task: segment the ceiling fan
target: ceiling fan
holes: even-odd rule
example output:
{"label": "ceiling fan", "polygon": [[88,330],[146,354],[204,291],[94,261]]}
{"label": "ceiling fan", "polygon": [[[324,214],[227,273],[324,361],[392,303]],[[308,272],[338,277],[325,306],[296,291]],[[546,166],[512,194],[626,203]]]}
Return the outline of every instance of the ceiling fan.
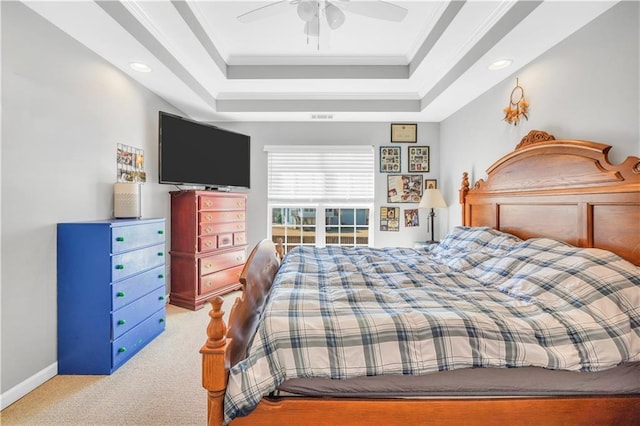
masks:
{"label": "ceiling fan", "polygon": [[376,19],[397,22],[401,22],[406,16],[408,11],[403,7],[382,0],[366,1],[334,0],[280,0],[241,14],[236,18],[243,23],[249,23],[286,12],[291,7],[295,5],[298,17],[305,22],[304,33],[307,37],[319,37],[321,24],[325,22],[331,30],[339,29],[344,23],[346,18],[344,11]]}

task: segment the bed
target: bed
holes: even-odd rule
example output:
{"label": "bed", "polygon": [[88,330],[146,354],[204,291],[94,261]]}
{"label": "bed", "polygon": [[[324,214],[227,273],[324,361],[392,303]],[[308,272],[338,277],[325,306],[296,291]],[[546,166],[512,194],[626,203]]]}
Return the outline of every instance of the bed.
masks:
{"label": "bed", "polygon": [[[202,381],[208,392],[208,424],[246,424],[274,425],[286,422],[309,425],[368,424],[450,424],[638,424],[640,417],[640,323],[639,280],[640,250],[640,157],[629,157],[617,166],[606,158],[611,146],[593,142],[556,139],[543,131],[531,131],[514,150],[488,168],[488,178],[471,185],[465,172],[459,193],[462,206],[462,226],[456,227],[440,244],[423,250],[397,248],[379,249],[359,248],[359,260],[350,259],[341,265],[364,265],[392,275],[387,293],[380,295],[372,272],[340,265],[336,276],[324,273],[330,260],[314,264],[312,259],[348,257],[341,248],[297,250],[284,255],[273,242],[264,240],[252,250],[241,276],[243,291],[231,310],[228,328],[222,320],[222,297],[213,298],[206,341],[202,348]],[[349,339],[334,335],[309,350],[289,336],[287,355],[301,373],[278,374],[280,359],[260,365],[256,352],[275,352],[276,343],[270,343],[265,337],[278,334],[277,328],[267,328],[269,324],[298,322],[306,339],[314,341],[313,329],[317,327],[305,313],[329,307],[353,313],[342,328],[362,330],[362,319],[376,310],[395,319],[393,334],[375,319],[370,321],[379,331],[348,335],[368,342],[368,357],[383,360],[372,364],[336,341]],[[616,308],[614,324],[599,321],[595,340],[581,338],[583,327],[568,333],[570,343],[537,331],[515,344],[510,335],[522,334],[554,305],[578,307],[559,316],[565,325],[585,327],[585,311],[597,316]],[[351,384],[359,380],[430,378],[431,393],[389,395],[388,382],[377,392],[361,393],[328,386],[333,383]],[[479,319],[461,314],[468,308],[492,324],[502,321],[501,309],[516,310],[533,300],[541,310],[520,317],[497,347],[480,338],[469,348],[470,334],[491,334]],[[536,376],[539,382],[563,382],[571,376],[603,379],[627,385],[578,391],[571,381],[550,391],[528,380]],[[447,354],[432,360],[423,340],[410,337],[423,331],[448,337],[446,345],[433,343],[434,352]],[[389,335],[402,335],[403,342],[421,346],[392,355],[378,349],[393,340]],[[409,304],[401,316],[383,313],[398,297]],[[433,325],[432,313],[440,310],[460,324]],[[595,282],[606,297],[592,299],[584,288],[584,282]],[[322,285],[334,299],[316,302],[314,285]],[[427,292],[439,305],[423,306],[415,294]],[[484,385],[490,376],[471,376],[495,371],[496,388]],[[348,275],[360,276],[361,289],[350,289]],[[578,348],[578,356],[555,351],[557,346]],[[289,309],[286,315],[265,317],[266,313],[283,312],[297,304],[306,309]],[[245,395],[237,393],[243,383],[257,392]],[[530,340],[544,341],[548,352],[542,353]],[[347,353],[348,363],[334,360],[340,351]],[[283,306],[277,294],[283,291],[290,296]],[[410,274],[392,269],[406,263]],[[463,347],[462,352],[450,352],[443,346]],[[296,257],[306,264],[305,269],[291,263]],[[526,271],[532,265],[544,278]],[[305,357],[321,364],[308,366]],[[258,369],[257,380],[247,375]],[[408,382],[400,382],[399,389],[406,390]],[[372,381],[364,389],[378,389]],[[421,360],[407,359],[414,352]],[[303,291],[292,291],[303,283]],[[265,367],[276,374],[265,375]],[[598,278],[581,278],[592,273]],[[493,335],[506,333],[496,328]],[[331,351],[317,352],[323,346]]]}

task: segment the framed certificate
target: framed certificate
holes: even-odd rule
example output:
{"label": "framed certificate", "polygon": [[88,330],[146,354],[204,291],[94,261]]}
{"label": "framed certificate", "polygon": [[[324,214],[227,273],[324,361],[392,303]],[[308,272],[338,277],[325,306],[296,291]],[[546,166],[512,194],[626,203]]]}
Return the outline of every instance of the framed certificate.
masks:
{"label": "framed certificate", "polygon": [[391,142],[409,143],[413,143],[417,142],[417,124],[401,123],[391,123]]}

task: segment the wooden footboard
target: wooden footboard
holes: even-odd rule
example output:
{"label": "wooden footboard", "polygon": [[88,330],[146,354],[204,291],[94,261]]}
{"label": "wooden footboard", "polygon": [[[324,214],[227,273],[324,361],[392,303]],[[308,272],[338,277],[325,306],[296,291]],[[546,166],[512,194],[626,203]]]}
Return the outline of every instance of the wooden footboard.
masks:
{"label": "wooden footboard", "polygon": [[222,308],[223,301],[222,297],[218,296],[211,300],[210,322],[207,329],[207,340],[200,351],[202,355],[202,385],[208,392],[208,424],[218,426],[223,423],[223,406],[225,390],[227,386],[229,367],[246,357],[247,345],[257,328],[259,317],[268,293],[283,256],[283,249],[281,244],[275,245],[271,240],[262,240],[252,251],[239,278],[242,285],[242,295],[236,299],[229,316],[229,327],[224,323]]}

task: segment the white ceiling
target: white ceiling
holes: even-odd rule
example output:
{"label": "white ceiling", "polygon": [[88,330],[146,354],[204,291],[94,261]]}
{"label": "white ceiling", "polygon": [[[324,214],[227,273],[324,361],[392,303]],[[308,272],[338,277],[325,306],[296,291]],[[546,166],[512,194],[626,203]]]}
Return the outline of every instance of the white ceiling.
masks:
{"label": "white ceiling", "polygon": [[[334,31],[322,24],[319,38],[305,36],[303,22],[296,12],[297,1],[138,0],[126,1],[25,1],[25,4],[193,119],[208,121],[238,120],[259,121],[306,121],[314,119],[341,121],[392,121],[439,122],[613,6],[617,1],[393,1],[391,6],[383,1],[333,0],[345,15],[344,25]],[[400,23],[364,16],[356,11],[375,12],[374,7],[394,7],[406,8],[408,14]],[[263,11],[274,13],[252,22],[239,22],[238,15],[267,5]],[[514,61],[510,67],[495,72],[487,68],[493,61],[506,58]],[[142,62],[151,67],[152,72],[142,73],[130,69],[130,62]]]}

